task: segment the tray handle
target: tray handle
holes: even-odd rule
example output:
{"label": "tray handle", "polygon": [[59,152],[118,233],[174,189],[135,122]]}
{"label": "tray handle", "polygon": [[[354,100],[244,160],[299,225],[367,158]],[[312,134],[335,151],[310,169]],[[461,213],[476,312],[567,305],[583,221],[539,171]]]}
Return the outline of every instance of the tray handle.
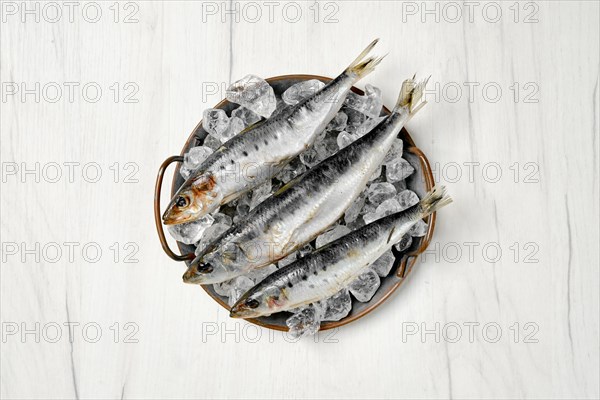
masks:
{"label": "tray handle", "polygon": [[161,218],[160,201],[160,197],[164,175],[167,168],[172,162],[183,162],[183,156],[171,156],[164,161],[161,165],[158,172],[155,186],[154,201],[154,210],[155,224],[161,245],[166,254],[175,261],[182,261],[194,259],[194,253],[179,255],[173,252],[170,248],[166,240]]}
{"label": "tray handle", "polygon": [[[419,255],[424,252],[431,242],[434,230],[436,218],[436,214],[435,212],[426,217],[428,225],[428,231],[421,241],[420,246],[415,250],[403,255],[398,269],[397,270],[397,277],[404,278],[414,265]],[[417,147],[413,146],[405,150],[419,157],[424,174],[426,190],[430,191],[435,185],[433,174],[429,162],[422,151]]]}

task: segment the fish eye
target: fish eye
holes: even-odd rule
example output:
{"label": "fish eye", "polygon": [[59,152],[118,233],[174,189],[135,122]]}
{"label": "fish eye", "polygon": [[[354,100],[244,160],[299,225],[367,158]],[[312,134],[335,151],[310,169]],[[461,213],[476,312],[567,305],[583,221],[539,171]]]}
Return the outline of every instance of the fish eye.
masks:
{"label": "fish eye", "polygon": [[257,308],[259,305],[260,304],[258,300],[251,298],[250,298],[245,301],[245,305],[250,308],[253,309]]}
{"label": "fish eye", "polygon": [[187,198],[186,198],[183,196],[179,196],[177,199],[175,204],[179,207],[186,207],[188,203]]}
{"label": "fish eye", "polygon": [[210,273],[214,270],[214,267],[210,264],[198,264],[197,269],[198,272],[203,274]]}

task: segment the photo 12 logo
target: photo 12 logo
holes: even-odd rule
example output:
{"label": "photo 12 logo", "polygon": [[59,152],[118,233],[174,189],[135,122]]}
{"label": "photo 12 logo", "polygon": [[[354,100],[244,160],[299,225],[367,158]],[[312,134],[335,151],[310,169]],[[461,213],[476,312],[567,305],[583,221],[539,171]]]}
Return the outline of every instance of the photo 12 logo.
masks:
{"label": "photo 12 logo", "polygon": [[337,17],[340,7],[339,3],[334,1],[320,2],[288,1],[284,2],[274,1],[265,1],[261,2],[251,1],[234,1],[230,2],[220,1],[202,1],[202,22],[205,23],[213,21],[217,21],[223,23],[230,22],[241,23],[239,22],[254,23],[265,22],[272,23],[279,21],[283,21],[287,23],[297,23],[303,20],[318,23],[338,23],[339,21]]}
{"label": "photo 12 logo", "polygon": [[57,162],[49,162],[45,163],[35,162],[31,163],[23,162],[2,162],[1,167],[2,179],[2,183],[48,183],[52,184],[59,183],[74,183],[78,182],[93,183],[97,183],[103,181],[111,181],[115,183],[139,183],[138,173],[139,171],[139,165],[134,162],[116,162],[106,165],[95,162],[66,161],[61,163]]}
{"label": "photo 12 logo", "polygon": [[139,23],[139,3],[130,1],[124,2],[93,2],[65,1],[61,2],[51,1],[47,2],[33,1],[2,1],[1,5],[2,23],[20,22],[21,23],[59,23],[64,22],[73,23],[81,21],[87,23],[97,23],[103,20],[108,20],[114,23],[119,23],[134,24]]}
{"label": "photo 12 logo", "polygon": [[70,264],[83,262],[87,263],[94,264],[107,259],[116,264],[121,263],[138,263],[139,259],[135,256],[139,253],[139,244],[134,242],[102,244],[94,241],[87,242],[67,241],[61,243],[55,242],[35,242],[31,243],[8,241],[1,242],[2,260],[3,263],[31,263],[29,262],[54,264],[60,262],[65,262]]}
{"label": "photo 12 logo", "polygon": [[460,182],[471,183],[481,182],[489,184],[495,184],[501,182],[510,182],[516,184],[539,184],[541,180],[540,175],[540,167],[538,163],[533,161],[515,162],[505,165],[495,161],[482,162],[476,161],[465,161],[461,162],[453,161],[443,163],[437,162],[431,163],[431,169],[435,182],[458,183]]}
{"label": "photo 12 logo", "polygon": [[495,2],[465,1],[461,2],[451,1],[446,2],[436,1],[404,1],[402,4],[401,19],[403,23],[414,21],[425,23],[474,23],[482,21],[486,23],[498,23],[504,18],[516,23],[539,23],[539,6],[537,2]]}
{"label": "photo 12 logo", "polygon": [[470,241],[441,243],[437,241],[431,243],[421,256],[422,262],[431,261],[436,263],[445,262],[453,264],[463,262],[470,264],[480,263],[493,264],[500,262],[504,256],[516,264],[536,264],[540,262],[538,258],[540,247],[538,243],[533,241],[529,241],[524,243],[514,242],[507,246],[495,241],[486,242]]}
{"label": "photo 12 logo", "polygon": [[223,343],[229,342],[240,343],[255,343],[262,342],[273,343],[282,340],[287,343],[293,343],[311,341],[318,343],[338,344],[339,340],[336,336],[339,330],[338,328],[331,329],[326,331],[319,331],[314,335],[306,337],[295,337],[287,331],[278,331],[261,327],[257,325],[245,322],[227,320],[219,323],[215,322],[202,322],[201,329],[201,342],[205,344],[216,341]]}
{"label": "photo 12 logo", "polygon": [[467,102],[470,103],[483,102],[493,104],[500,102],[504,97],[515,103],[535,104],[539,103],[540,85],[536,82],[530,81],[524,82],[514,82],[504,83],[492,81],[441,82],[429,82],[423,92],[424,98],[427,102],[442,103],[440,102],[451,103]]}
{"label": "photo 12 logo", "polygon": [[103,98],[114,103],[139,103],[139,85],[134,82],[114,82],[109,85],[104,85],[97,82],[2,82],[1,93],[2,103],[14,102],[27,103],[33,102],[36,103],[99,103]]}
{"label": "photo 12 logo", "polygon": [[2,343],[6,343],[10,341],[17,341],[21,343],[57,343],[66,341],[73,343],[79,340],[88,343],[99,343],[102,339],[110,340],[114,343],[124,343],[128,344],[139,343],[137,336],[139,329],[138,324],[133,322],[127,322],[123,324],[115,322],[109,326],[103,326],[97,322],[89,322],[83,323],[70,321],[68,322],[49,322],[43,323],[11,322],[7,321],[1,323],[1,337]]}
{"label": "photo 12 logo", "polygon": [[407,343],[415,340],[424,343],[431,341],[438,343],[442,341],[449,343],[467,342],[470,343],[478,342],[491,343],[497,343],[503,338],[516,343],[536,344],[540,342],[536,336],[539,331],[539,325],[534,322],[527,322],[523,324],[516,322],[507,327],[503,328],[501,324],[497,322],[488,322],[484,323],[464,321],[466,322],[446,322],[444,323],[436,322],[432,324],[425,322],[402,322],[401,329],[401,337],[402,343]]}

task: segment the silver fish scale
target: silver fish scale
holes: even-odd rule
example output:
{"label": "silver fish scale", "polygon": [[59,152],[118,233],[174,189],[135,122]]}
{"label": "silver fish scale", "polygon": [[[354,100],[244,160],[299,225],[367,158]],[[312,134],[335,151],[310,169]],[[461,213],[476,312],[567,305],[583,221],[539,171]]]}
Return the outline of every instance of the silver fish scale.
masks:
{"label": "silver fish scale", "polygon": [[359,248],[373,241],[379,241],[384,234],[390,230],[385,227],[393,224],[388,221],[382,221],[379,223],[374,223],[366,226],[320,248],[295,262],[280,269],[267,278],[263,282],[264,285],[271,285],[284,286],[290,283],[296,284],[306,280],[310,275],[317,275],[321,272],[327,272],[327,267],[337,263],[347,257],[348,252],[354,249]]}
{"label": "silver fish scale", "polygon": [[[355,79],[343,73],[328,84],[316,94],[293,106],[288,107],[280,114],[231,139],[205,160],[202,164],[186,181],[179,191],[191,186],[197,177],[207,172],[215,174],[226,201],[230,201],[244,192],[253,188],[272,176],[291,159],[312,144],[318,135],[341,108],[344,99]],[[239,176],[239,179],[227,179],[228,174],[232,173],[231,169],[239,166],[240,171],[249,164],[260,170],[257,177]]]}
{"label": "silver fish scale", "polygon": [[294,308],[335,294],[361,272],[384,251],[416,221],[420,218],[421,209],[419,205],[415,205],[401,214],[391,215],[363,227],[325,246],[297,261],[280,269],[269,276],[249,292],[249,294],[257,293],[268,287],[276,287],[285,290],[287,295],[292,302],[286,309]]}
{"label": "silver fish scale", "polygon": [[[378,142],[389,144],[395,139],[395,135],[389,134],[396,132],[404,119],[405,115],[393,113],[388,119],[377,126],[373,132],[362,137],[304,174],[294,183],[285,190],[269,198],[251,212],[246,218],[236,225],[221,242],[221,246],[231,243],[243,244],[258,238],[264,237],[263,242],[270,243],[275,239],[269,234],[280,227],[286,226],[289,235],[294,225],[301,223],[305,227],[306,217],[312,213],[321,202],[331,196],[328,191],[335,187],[339,187],[339,182],[356,182],[356,164],[365,166],[366,161]],[[290,242],[279,242],[277,248],[282,249],[294,243]],[[315,236],[319,231],[313,232],[309,229],[304,235]],[[214,256],[219,257],[219,247],[213,249]],[[382,160],[387,151],[383,151],[381,155]],[[323,224],[322,229],[326,229],[329,224]],[[301,243],[297,243],[298,246],[304,244],[305,240]],[[367,174],[364,178],[368,178],[372,174]],[[292,238],[286,236],[286,241]],[[309,240],[311,237],[302,237]]]}
{"label": "silver fish scale", "polygon": [[[248,157],[252,150],[258,155],[252,162],[264,162],[261,151],[267,147],[269,153],[273,154],[273,148],[278,141],[282,142],[283,137],[287,131],[293,131],[296,125],[302,126],[305,122],[314,120],[316,116],[310,115],[326,113],[323,104],[333,107],[340,101],[326,102],[334,94],[339,100],[346,91],[345,87],[349,84],[342,81],[348,81],[348,77],[343,74],[328,84],[317,94],[308,98],[296,105],[288,108],[282,113],[247,132],[236,136],[230,140],[231,146],[231,152],[237,156],[235,160],[237,162]],[[278,145],[288,153],[297,153],[293,146],[301,144],[306,147],[302,140],[293,141],[295,135],[287,135],[285,142]],[[217,153],[223,153],[220,157],[216,153],[214,161],[218,162],[227,157],[225,151]],[[316,137],[317,130],[307,142],[312,143]],[[209,165],[207,158],[200,169]],[[220,164],[212,167],[213,170],[220,169]],[[307,139],[299,137],[297,139]]]}
{"label": "silver fish scale", "polygon": [[207,159],[205,162],[206,166],[211,165],[210,170],[213,171],[221,170],[231,164],[246,162],[260,163],[265,162],[264,157],[275,145],[275,142],[281,138],[282,134],[281,130],[292,130],[291,125],[287,119],[280,116],[265,122],[260,126],[248,132],[236,136],[230,140],[230,145],[229,150],[215,151],[213,160]]}

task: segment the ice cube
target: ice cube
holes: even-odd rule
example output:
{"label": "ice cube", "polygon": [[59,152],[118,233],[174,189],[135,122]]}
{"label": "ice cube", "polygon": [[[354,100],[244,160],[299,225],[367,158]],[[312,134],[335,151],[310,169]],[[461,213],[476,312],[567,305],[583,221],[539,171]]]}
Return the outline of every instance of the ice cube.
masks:
{"label": "ice cube", "polygon": [[367,118],[361,125],[357,127],[355,132],[353,133],[360,137],[364,136],[367,133],[373,130],[379,123],[385,119],[385,117],[376,117],[374,118]]}
{"label": "ice cube", "polygon": [[320,140],[315,142],[314,147],[319,155],[320,160],[324,160],[329,157],[336,153],[339,149],[337,142],[336,136],[337,136],[335,132],[331,132],[324,135]]}
{"label": "ice cube", "polygon": [[366,105],[366,109],[365,113],[373,116],[378,117],[381,113],[383,105],[383,101],[380,89],[369,84],[365,85],[365,94],[367,98]]}
{"label": "ice cube", "polygon": [[357,93],[351,92],[350,92],[344,101],[344,106],[348,107],[352,109],[361,112],[363,115],[362,109],[364,108],[365,96],[363,96]]}
{"label": "ice cube", "polygon": [[263,280],[272,273],[276,271],[277,271],[277,266],[274,264],[270,264],[261,268],[254,269],[246,274],[245,276],[246,276],[251,279],[254,283],[255,284],[257,284]]}
{"label": "ice cube", "polygon": [[218,212],[217,213],[211,214],[213,216],[215,225],[216,224],[221,224],[225,225],[229,227],[232,225],[232,218],[228,215]]}
{"label": "ice cube", "polygon": [[299,158],[295,158],[280,171],[276,176],[276,178],[284,183],[286,183],[300,175],[304,173],[307,169],[305,165],[301,162]]}
{"label": "ice cube", "polygon": [[194,221],[176,225],[168,225],[168,230],[174,239],[182,243],[189,244],[193,244],[198,242],[213,223],[215,219],[210,215],[206,215],[201,218]]}
{"label": "ice cube", "polygon": [[401,192],[396,196],[396,198],[401,208],[400,212],[401,211],[405,210],[419,203],[419,199],[417,195],[413,191],[409,190],[405,190]]}
{"label": "ice cube", "polygon": [[209,134],[204,140],[203,145],[213,150],[215,150],[219,148],[222,144],[221,142],[218,138],[213,135]]}
{"label": "ice cube", "polygon": [[371,264],[370,268],[374,270],[380,277],[386,277],[389,273],[395,261],[395,258],[390,248],[390,250],[387,251],[374,262]]}
{"label": "ice cube", "polygon": [[371,212],[364,215],[363,218],[366,224],[368,224],[374,221],[397,212],[402,211],[399,202],[395,198],[391,198],[384,201],[378,206],[374,212]]}
{"label": "ice cube", "polygon": [[385,182],[378,183],[374,183],[370,185],[367,191],[367,196],[370,203],[376,206],[380,204],[385,200],[392,198],[396,195],[396,190],[393,184]]}
{"label": "ice cube", "polygon": [[359,213],[360,215],[364,215],[371,212],[375,212],[376,208],[377,208],[378,204],[376,205],[369,202],[366,202],[362,209],[361,209]]}
{"label": "ice cube", "polygon": [[359,127],[363,125],[367,118],[367,116],[351,108],[343,108],[343,112],[348,116],[347,125],[345,129],[348,133],[353,134],[357,131]]}
{"label": "ice cube", "polygon": [[352,92],[346,97],[344,105],[359,112],[371,116],[379,116],[383,105],[383,101],[381,97],[381,90],[369,84],[365,86],[365,94],[362,96]]}
{"label": "ice cube", "polygon": [[189,152],[184,155],[184,161],[180,169],[180,174],[186,179],[207,159],[209,155],[213,153],[213,149],[206,146],[199,146],[192,148]]}
{"label": "ice cube", "polygon": [[226,94],[227,100],[245,107],[249,109],[262,117],[269,118],[275,109],[276,105],[276,98],[272,87],[264,80],[254,75],[248,75],[234,83],[227,89]]}
{"label": "ice cube", "polygon": [[347,126],[348,118],[347,114],[343,112],[338,112],[334,118],[327,126],[325,130],[326,131],[328,132],[333,131],[339,132],[343,130]]}
{"label": "ice cube", "polygon": [[347,209],[344,216],[344,220],[347,224],[352,222],[356,220],[359,214],[365,203],[366,195],[363,191],[354,201]]}
{"label": "ice cube", "polygon": [[401,211],[401,207],[397,199],[393,198],[386,200],[380,204],[377,208],[375,212],[381,216],[380,218],[384,217],[391,214],[396,213]]}
{"label": "ice cube", "polygon": [[207,228],[204,232],[198,245],[196,251],[196,255],[200,254],[205,248],[222,234],[230,228],[226,225],[222,224],[214,224]]}
{"label": "ice cube", "polygon": [[271,195],[271,181],[269,180],[263,184],[258,187],[252,191],[252,195],[250,205],[250,210],[254,209],[257,206],[261,203]]}
{"label": "ice cube", "polygon": [[401,159],[403,152],[403,140],[396,138],[390,149],[386,155],[383,162],[384,165],[393,164],[397,162]]}
{"label": "ice cube", "polygon": [[243,218],[247,216],[250,210],[251,197],[251,193],[247,192],[238,198],[236,208],[236,214],[234,215],[233,222],[234,224],[239,222]]}
{"label": "ice cube", "polygon": [[405,234],[399,242],[394,245],[394,246],[396,250],[401,252],[406,250],[411,246],[412,242],[412,238],[409,234]]}
{"label": "ice cube", "polygon": [[228,280],[220,283],[213,284],[213,288],[215,292],[221,296],[228,297],[230,294],[230,289],[232,280]]}
{"label": "ice cube", "polygon": [[352,135],[345,131],[342,131],[338,134],[337,138],[337,142],[339,149],[342,149],[346,147],[357,139],[358,137],[354,135]]}
{"label": "ice cube", "polygon": [[419,220],[416,224],[411,227],[408,233],[410,236],[415,237],[422,237],[426,235],[428,228],[428,224],[422,220]]}
{"label": "ice cube", "polygon": [[291,86],[282,94],[282,98],[285,103],[289,105],[294,105],[316,93],[319,90],[325,86],[324,83],[316,79],[310,79],[312,80],[303,81],[295,84]]}
{"label": "ice cube", "polygon": [[325,232],[317,237],[316,242],[316,248],[320,248],[328,243],[332,242],[341,237],[346,235],[346,234],[350,233],[350,229],[343,225],[335,225],[333,228]]}
{"label": "ice cube", "polygon": [[349,293],[347,289],[343,289],[333,296],[320,302],[325,311],[322,320],[325,321],[338,321],[347,316],[352,308],[352,302]]}
{"label": "ice cube", "polygon": [[400,180],[402,181],[394,182],[393,184],[396,189],[397,192],[399,193],[407,189],[407,185],[405,180]]}
{"label": "ice cube", "polygon": [[224,131],[218,135],[215,136],[223,143],[227,142],[242,131],[245,127],[244,122],[240,118],[236,117],[232,117],[229,124],[228,128]]}
{"label": "ice cube", "polygon": [[226,131],[229,125],[229,119],[226,114],[224,110],[220,109],[206,109],[203,113],[202,125],[206,132],[215,136],[218,137],[224,132]]}
{"label": "ice cube", "polygon": [[355,220],[349,223],[347,223],[348,228],[352,230],[350,231],[354,231],[364,226],[365,224],[363,218],[356,218]]}
{"label": "ice cube", "polygon": [[298,252],[295,252],[290,254],[284,258],[280,260],[279,260],[277,264],[279,268],[281,268],[291,264],[292,263],[296,261],[298,254]]}
{"label": "ice cube", "polygon": [[371,269],[367,269],[366,271],[362,273],[352,282],[350,284],[348,288],[354,297],[360,302],[368,302],[373,296],[379,287],[380,285],[380,279],[377,273]]}
{"label": "ice cube", "polygon": [[323,316],[323,312],[320,307],[310,306],[298,311],[286,320],[286,324],[289,329],[289,335],[293,338],[298,338],[303,336],[314,335],[319,329],[321,320]]}
{"label": "ice cube", "polygon": [[304,165],[305,165],[309,168],[313,167],[323,160],[321,156],[314,147],[312,147],[300,154],[300,159]]}
{"label": "ice cube", "polygon": [[369,224],[374,221],[380,218],[381,217],[377,214],[376,213],[374,208],[372,211],[365,212],[365,213],[360,216],[362,216],[361,220],[363,220],[363,226]]}
{"label": "ice cube", "polygon": [[386,165],[386,177],[388,182],[394,182],[406,179],[409,176],[415,171],[412,165],[405,160],[401,158],[395,163],[390,163]]}
{"label": "ice cube", "polygon": [[271,119],[272,118],[276,116],[279,116],[279,114],[283,114],[291,110],[291,107],[282,100],[281,98],[277,97],[276,100],[276,105],[275,109],[271,115]]}
{"label": "ice cube", "polygon": [[237,108],[231,112],[231,116],[240,118],[243,122],[245,127],[250,126],[261,120],[261,116],[255,113],[251,110],[242,106]]}
{"label": "ice cube", "polygon": [[229,290],[229,298],[228,302],[229,306],[233,306],[241,296],[254,286],[254,282],[246,276],[238,276],[232,280]]}

